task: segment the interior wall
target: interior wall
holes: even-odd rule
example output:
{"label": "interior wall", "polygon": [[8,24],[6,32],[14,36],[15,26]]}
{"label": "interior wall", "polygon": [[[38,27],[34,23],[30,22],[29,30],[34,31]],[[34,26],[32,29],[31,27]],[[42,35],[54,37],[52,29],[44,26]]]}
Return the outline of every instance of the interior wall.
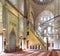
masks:
{"label": "interior wall", "polygon": [[4,27],[3,26],[3,24],[2,21],[3,23],[2,18],[2,5],[0,1],[0,28]]}

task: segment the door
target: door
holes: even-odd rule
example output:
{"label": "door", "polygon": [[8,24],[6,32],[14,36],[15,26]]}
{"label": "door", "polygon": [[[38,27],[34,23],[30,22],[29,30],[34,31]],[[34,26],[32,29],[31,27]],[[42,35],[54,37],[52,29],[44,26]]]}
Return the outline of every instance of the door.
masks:
{"label": "door", "polygon": [[27,50],[29,47],[29,40],[27,40]]}

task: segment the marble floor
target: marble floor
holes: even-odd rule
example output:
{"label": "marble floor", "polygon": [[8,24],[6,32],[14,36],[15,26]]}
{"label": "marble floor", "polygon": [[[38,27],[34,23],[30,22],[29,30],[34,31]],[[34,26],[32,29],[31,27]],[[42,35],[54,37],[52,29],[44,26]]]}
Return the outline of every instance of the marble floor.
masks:
{"label": "marble floor", "polygon": [[54,50],[50,51],[42,51],[38,50],[40,51],[27,50],[22,50],[24,51],[19,51],[8,53],[3,53],[5,52],[0,53],[0,56],[60,56],[60,51],[52,51]]}

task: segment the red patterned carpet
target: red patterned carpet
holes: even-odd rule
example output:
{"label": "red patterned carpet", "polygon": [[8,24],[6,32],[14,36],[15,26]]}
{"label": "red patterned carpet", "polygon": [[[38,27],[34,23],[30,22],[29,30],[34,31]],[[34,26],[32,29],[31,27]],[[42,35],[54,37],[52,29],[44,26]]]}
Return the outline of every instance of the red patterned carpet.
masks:
{"label": "red patterned carpet", "polygon": [[0,56],[60,56],[60,51],[19,51],[19,52],[7,53],[0,53]]}

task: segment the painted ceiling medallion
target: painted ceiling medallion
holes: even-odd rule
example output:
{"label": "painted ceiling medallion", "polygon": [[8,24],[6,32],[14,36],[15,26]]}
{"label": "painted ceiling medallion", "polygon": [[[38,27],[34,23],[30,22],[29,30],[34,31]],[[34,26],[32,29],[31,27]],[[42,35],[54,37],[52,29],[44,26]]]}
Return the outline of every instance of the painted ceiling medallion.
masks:
{"label": "painted ceiling medallion", "polygon": [[35,3],[40,4],[47,4],[52,2],[54,0],[33,0]]}

